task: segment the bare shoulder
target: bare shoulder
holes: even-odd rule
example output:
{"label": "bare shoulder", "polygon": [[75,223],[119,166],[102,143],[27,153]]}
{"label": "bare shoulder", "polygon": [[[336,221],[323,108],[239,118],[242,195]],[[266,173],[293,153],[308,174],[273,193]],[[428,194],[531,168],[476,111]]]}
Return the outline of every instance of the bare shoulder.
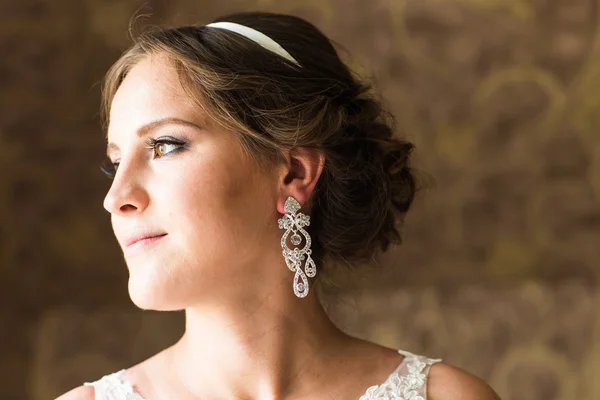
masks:
{"label": "bare shoulder", "polygon": [[433,400],[500,400],[500,398],[489,385],[479,378],[465,371],[447,364],[441,363],[436,363],[431,368],[428,379],[428,399]]}
{"label": "bare shoulder", "polygon": [[94,387],[90,386],[80,386],[64,394],[55,400],[94,400],[95,398]]}

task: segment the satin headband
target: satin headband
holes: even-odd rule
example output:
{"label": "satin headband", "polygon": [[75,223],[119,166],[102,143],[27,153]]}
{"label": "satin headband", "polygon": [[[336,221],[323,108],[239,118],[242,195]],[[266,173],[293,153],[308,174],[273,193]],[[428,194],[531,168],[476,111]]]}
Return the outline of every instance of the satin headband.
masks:
{"label": "satin headband", "polygon": [[205,26],[231,31],[239,34],[251,40],[260,45],[264,48],[285,58],[300,67],[301,67],[298,61],[291,56],[282,46],[268,36],[252,28],[240,24],[228,22],[214,22]]}

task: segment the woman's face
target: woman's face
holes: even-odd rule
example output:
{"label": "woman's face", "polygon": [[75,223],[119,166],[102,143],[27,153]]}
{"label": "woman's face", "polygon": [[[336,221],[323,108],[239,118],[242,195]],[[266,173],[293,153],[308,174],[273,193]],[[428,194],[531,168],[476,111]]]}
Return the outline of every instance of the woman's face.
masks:
{"label": "woman's face", "polygon": [[118,164],[117,172],[103,205],[111,214],[112,225],[129,270],[129,291],[132,299],[140,308],[166,310],[179,309],[199,304],[229,290],[240,290],[241,285],[260,279],[261,260],[271,248],[280,255],[277,221],[278,169],[274,167],[269,174],[259,170],[255,163],[245,156],[233,133],[217,125],[185,93],[172,66],[162,57],[145,58],[133,67],[122,83],[113,99],[108,132],[108,157]]}

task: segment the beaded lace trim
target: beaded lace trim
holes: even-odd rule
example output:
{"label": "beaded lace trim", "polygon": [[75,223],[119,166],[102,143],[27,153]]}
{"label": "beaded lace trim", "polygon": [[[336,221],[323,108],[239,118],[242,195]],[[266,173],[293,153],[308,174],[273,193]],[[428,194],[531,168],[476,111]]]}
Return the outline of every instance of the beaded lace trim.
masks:
{"label": "beaded lace trim", "polygon": [[137,393],[136,393],[131,383],[124,378],[123,374],[126,370],[122,370],[105,376],[99,380],[91,383],[86,382],[84,385],[89,386],[94,386],[95,392],[95,400],[146,400]]}
{"label": "beaded lace trim", "polygon": [[[383,384],[369,387],[364,395],[358,400],[426,400],[426,384],[429,367],[434,364],[441,361],[440,359],[431,359],[400,350],[399,353],[406,357],[402,362]],[[112,374],[104,376],[100,380],[89,383],[87,382],[83,385],[95,387],[95,400],[146,400],[137,393],[130,382],[127,381],[123,375],[125,369]],[[404,365],[406,368],[407,372],[400,371]]]}
{"label": "beaded lace trim", "polygon": [[[406,357],[400,365],[387,379],[383,384],[371,386],[359,400],[426,400],[426,385],[428,372],[431,365],[441,361],[441,359],[431,359],[400,350],[398,352]],[[399,370],[406,364],[407,373],[401,373]]]}

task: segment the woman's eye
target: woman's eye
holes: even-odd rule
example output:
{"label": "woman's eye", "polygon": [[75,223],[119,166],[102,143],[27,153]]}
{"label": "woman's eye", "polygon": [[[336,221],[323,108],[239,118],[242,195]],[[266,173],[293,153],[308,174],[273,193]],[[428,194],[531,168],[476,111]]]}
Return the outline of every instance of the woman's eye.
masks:
{"label": "woman's eye", "polygon": [[102,163],[101,168],[102,172],[108,177],[112,179],[113,178],[114,178],[119,165],[119,161],[113,162],[110,160],[106,160]]}
{"label": "woman's eye", "polygon": [[158,158],[162,157],[181,149],[185,144],[185,143],[178,140],[170,139],[150,139],[149,144],[148,142],[148,147],[154,151],[154,155]]}
{"label": "woman's eye", "polygon": [[177,148],[177,145],[172,143],[167,143],[163,142],[161,143],[157,143],[154,147],[154,151],[158,157],[166,156],[168,154],[175,148]]}
{"label": "woman's eye", "polygon": [[[153,158],[160,158],[174,153],[183,150],[187,144],[186,142],[170,137],[169,138],[153,139],[149,139],[146,143],[147,148],[153,151]],[[120,163],[120,160],[112,161],[107,159],[102,163],[101,168],[102,172],[108,177],[112,179],[116,176],[116,173]]]}

